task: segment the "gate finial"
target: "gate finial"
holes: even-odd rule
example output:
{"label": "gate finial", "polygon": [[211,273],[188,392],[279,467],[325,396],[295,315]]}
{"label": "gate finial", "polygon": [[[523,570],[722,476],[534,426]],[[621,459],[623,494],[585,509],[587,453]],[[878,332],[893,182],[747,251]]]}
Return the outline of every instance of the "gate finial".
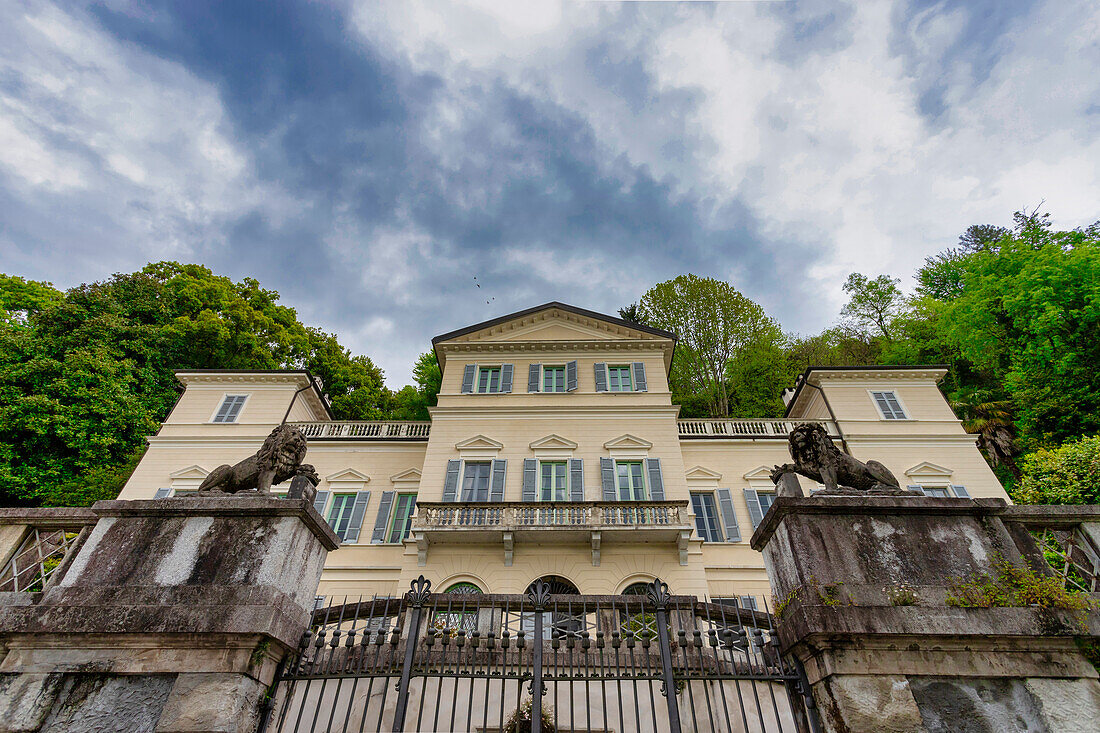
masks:
{"label": "gate finial", "polygon": [[550,586],[546,581],[539,579],[532,585],[528,595],[535,608],[541,610],[549,604],[550,598]]}
{"label": "gate finial", "polygon": [[645,587],[650,600],[658,609],[667,609],[670,599],[668,584],[658,579],[656,579]]}
{"label": "gate finial", "polygon": [[410,589],[406,594],[406,599],[409,604],[413,606],[421,606],[426,603],[430,595],[431,581],[420,575],[417,579],[411,582]]}

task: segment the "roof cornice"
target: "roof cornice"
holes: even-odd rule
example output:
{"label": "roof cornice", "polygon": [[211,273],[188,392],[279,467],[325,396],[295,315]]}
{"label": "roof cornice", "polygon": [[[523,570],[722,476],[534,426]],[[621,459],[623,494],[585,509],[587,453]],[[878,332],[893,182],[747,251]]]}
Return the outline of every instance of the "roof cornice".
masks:
{"label": "roof cornice", "polygon": [[304,397],[310,404],[316,414],[325,416],[330,420],[335,419],[327,400],[318,388],[312,374],[307,370],[240,370],[218,369],[198,369],[196,370],[176,370],[174,373],[178,381],[186,387],[194,385],[213,385],[288,384],[299,388],[313,387],[303,392]]}

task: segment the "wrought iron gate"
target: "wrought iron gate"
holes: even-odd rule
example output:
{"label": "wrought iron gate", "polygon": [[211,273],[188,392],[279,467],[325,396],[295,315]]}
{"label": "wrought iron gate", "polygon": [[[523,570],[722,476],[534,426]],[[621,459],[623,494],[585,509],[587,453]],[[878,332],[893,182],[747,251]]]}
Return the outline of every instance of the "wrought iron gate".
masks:
{"label": "wrought iron gate", "polygon": [[[772,615],[753,609],[701,601],[689,596],[669,596],[667,585],[654,580],[644,596],[550,595],[548,585],[538,581],[527,595],[431,594],[429,582],[421,576],[404,597],[348,601],[315,611],[313,627],[302,637],[297,653],[284,661],[259,732],[468,731],[610,731],[696,732],[777,731],[818,732],[817,711],[795,665],[778,654],[773,638]],[[530,701],[542,699],[541,713]]]}

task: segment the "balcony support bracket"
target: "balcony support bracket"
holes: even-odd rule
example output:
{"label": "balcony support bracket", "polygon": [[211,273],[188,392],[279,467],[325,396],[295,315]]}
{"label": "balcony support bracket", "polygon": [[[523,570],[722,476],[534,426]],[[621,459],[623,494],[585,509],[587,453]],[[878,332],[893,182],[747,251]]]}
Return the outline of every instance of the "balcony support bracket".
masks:
{"label": "balcony support bracket", "polygon": [[601,537],[601,531],[593,531],[591,534],[592,562],[593,566],[599,567],[601,559],[600,555]]}
{"label": "balcony support bracket", "polygon": [[427,562],[428,541],[424,533],[416,533],[417,561],[419,567],[425,567]]}
{"label": "balcony support bracket", "polygon": [[681,531],[678,537],[677,542],[679,553],[679,564],[682,566],[688,566],[688,551],[691,532],[689,531]]}
{"label": "balcony support bracket", "polygon": [[504,557],[504,563],[507,568],[513,566],[514,534],[510,530],[503,533]]}

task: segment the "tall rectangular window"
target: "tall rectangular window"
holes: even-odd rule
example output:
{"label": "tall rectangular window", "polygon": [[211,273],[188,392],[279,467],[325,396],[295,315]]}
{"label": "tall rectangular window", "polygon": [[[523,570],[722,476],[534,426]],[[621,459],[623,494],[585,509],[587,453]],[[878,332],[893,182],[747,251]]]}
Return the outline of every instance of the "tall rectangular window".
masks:
{"label": "tall rectangular window", "polygon": [[762,515],[766,515],[771,505],[774,503],[776,496],[775,492],[762,491],[758,491],[757,496],[760,504]]}
{"label": "tall rectangular window", "polygon": [[486,461],[480,462],[466,462],[464,473],[461,500],[465,502],[487,502],[489,497],[491,466],[491,462]]}
{"label": "tall rectangular window", "polygon": [[616,465],[617,483],[620,501],[645,500],[645,488],[643,480],[643,469],[641,461],[617,461]]}
{"label": "tall rectangular window", "polygon": [[496,393],[500,392],[501,382],[501,367],[480,367],[479,371],[478,386],[477,392],[482,393]]}
{"label": "tall rectangular window", "polygon": [[342,541],[346,538],[347,531],[349,526],[353,508],[357,494],[352,493],[350,494],[338,494],[334,495],[332,505],[330,509],[328,522],[334,531]]}
{"label": "tall rectangular window", "polygon": [[401,543],[408,535],[411,528],[411,519],[415,506],[416,494],[398,494],[396,498],[394,512],[387,541],[391,543]]}
{"label": "tall rectangular window", "polygon": [[547,366],[543,368],[543,392],[566,392],[566,371],[564,366]]}
{"label": "tall rectangular window", "polygon": [[871,393],[884,419],[891,420],[903,420],[908,418],[897,397],[895,392],[891,391],[872,391]]}
{"label": "tall rectangular window", "polygon": [[707,492],[705,493],[691,493],[692,507],[694,512],[697,532],[700,538],[707,542],[723,542],[723,537],[719,524],[714,493]]}
{"label": "tall rectangular window", "polygon": [[608,366],[609,389],[613,392],[633,392],[631,370],[631,366]]}
{"label": "tall rectangular window", "polygon": [[567,497],[567,465],[565,461],[545,461],[540,463],[540,501],[565,501]]}
{"label": "tall rectangular window", "polygon": [[216,423],[232,423],[236,422],[238,416],[247,398],[247,395],[226,395],[218,409],[212,421]]}

